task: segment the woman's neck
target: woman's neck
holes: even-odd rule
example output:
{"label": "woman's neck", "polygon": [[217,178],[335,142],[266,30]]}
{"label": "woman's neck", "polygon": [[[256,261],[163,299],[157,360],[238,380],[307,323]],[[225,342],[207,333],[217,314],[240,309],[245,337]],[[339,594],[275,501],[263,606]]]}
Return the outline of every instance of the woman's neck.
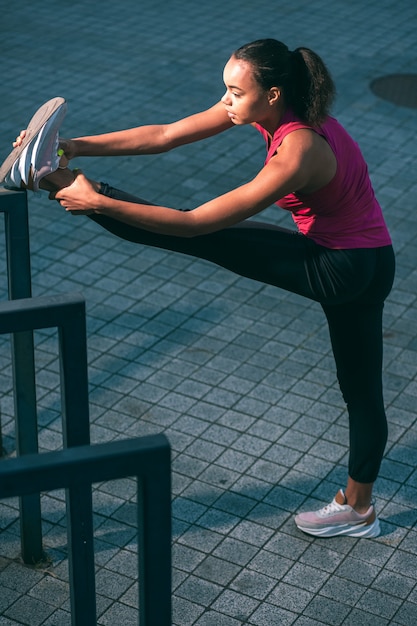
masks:
{"label": "woman's neck", "polygon": [[286,107],[282,106],[274,110],[268,118],[259,122],[259,124],[267,133],[271,141],[276,131],[282,123],[283,120],[287,111]]}

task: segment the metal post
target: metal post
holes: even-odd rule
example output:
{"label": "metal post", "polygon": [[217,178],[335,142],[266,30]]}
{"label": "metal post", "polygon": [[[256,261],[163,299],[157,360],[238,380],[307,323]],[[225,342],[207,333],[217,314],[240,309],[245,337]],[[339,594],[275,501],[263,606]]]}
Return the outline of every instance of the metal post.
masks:
{"label": "metal post", "polygon": [[[20,333],[12,333],[12,367],[14,386],[15,419],[16,429],[16,451],[19,456],[38,452],[38,444],[33,331],[27,330]],[[5,212],[5,227],[9,299],[31,298],[31,276],[27,195],[26,191],[0,189],[0,212]],[[40,494],[20,497],[20,518],[22,558],[25,563],[35,563],[41,561],[44,556],[42,546]]]}
{"label": "metal post", "polygon": [[68,518],[69,556],[70,571],[79,575],[70,577],[71,613],[71,626],[92,626],[96,621],[92,512],[85,514],[83,501],[78,499],[77,494],[87,486],[90,490],[93,483],[136,475],[140,496],[138,500],[139,522],[138,542],[139,564],[139,626],[171,626],[171,534],[170,447],[167,438],[162,434],[90,446],[78,446],[58,451],[7,460],[0,464],[0,498],[40,491],[47,491],[65,487],[71,500],[71,514]]}
{"label": "metal post", "polygon": [[[59,328],[61,387],[64,447],[87,445],[90,441],[86,328],[84,300],[75,297],[73,303],[67,303],[63,323]],[[69,576],[71,588],[77,590],[71,596],[71,610],[73,615],[78,615],[77,626],[88,626],[96,622],[96,611],[94,567],[88,565],[94,562],[92,501],[91,484],[80,484],[77,489],[67,489],[66,499],[68,526],[68,540],[69,550],[72,557],[69,561]]]}
{"label": "metal post", "polygon": [[138,488],[138,530],[139,538],[138,565],[140,582],[139,595],[140,624],[145,626],[150,625],[170,624],[170,604],[160,600],[171,595],[171,569],[163,566],[166,562],[166,555],[170,553],[171,531],[171,507],[170,503],[171,483],[170,471],[165,462],[154,468],[152,473],[147,475]]}
{"label": "metal post", "polygon": [[68,294],[65,297],[65,305],[60,314],[60,321],[58,325],[60,360],[61,401],[62,411],[64,447],[90,444],[88,379],[86,326],[85,303],[83,297],[76,294],[72,295]]}
{"label": "metal post", "polygon": [[71,623],[75,626],[88,626],[96,624],[96,602],[94,556],[94,546],[91,484],[86,482],[77,484],[77,488],[66,489],[66,502],[68,533],[69,573],[71,613],[74,617]]}
{"label": "metal post", "polygon": [[3,440],[1,424],[1,406],[0,408],[0,456],[1,458],[4,454],[3,444]]}

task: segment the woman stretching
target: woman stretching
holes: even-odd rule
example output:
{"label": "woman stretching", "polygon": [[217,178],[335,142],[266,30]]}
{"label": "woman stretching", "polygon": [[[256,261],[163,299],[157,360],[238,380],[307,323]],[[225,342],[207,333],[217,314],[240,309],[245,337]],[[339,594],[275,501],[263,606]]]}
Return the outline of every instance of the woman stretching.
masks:
{"label": "woman stretching", "polygon": [[[387,427],[382,388],[382,315],[384,302],[392,287],[395,260],[390,237],[370,182],[367,167],[358,146],[329,112],[334,95],[334,84],[321,58],[307,47],[289,51],[286,45],[271,38],[246,44],[234,52],[224,68],[225,94],[219,102],[207,110],[169,124],[144,126],[100,135],[66,140],[58,139],[58,129],[65,111],[64,99],[55,99],[39,111],[34,122],[16,139],[14,150],[0,170],[0,179],[15,187],[44,188],[70,213],[88,215],[92,220],[123,239],[207,259],[238,274],[291,291],[319,302],[327,318],[340,388],[349,414],[350,444],[347,484],[324,509],[297,514],[295,524],[304,532],[318,536],[376,537],[379,533],[379,522],[372,503],[372,490],[379,471],[387,439]],[[141,155],[159,153],[247,124],[256,127],[267,144],[266,162],[254,179],[189,211],[153,205],[141,199],[85,177],[81,171],[66,168],[70,158],[85,156]],[[274,203],[292,213],[298,233],[248,219]]]}

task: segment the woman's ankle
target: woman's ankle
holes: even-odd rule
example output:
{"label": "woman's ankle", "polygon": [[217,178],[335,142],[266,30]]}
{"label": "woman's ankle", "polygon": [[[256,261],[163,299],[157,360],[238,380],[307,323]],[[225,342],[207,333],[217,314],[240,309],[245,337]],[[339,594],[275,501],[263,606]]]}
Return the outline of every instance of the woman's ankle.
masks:
{"label": "woman's ankle", "polygon": [[359,513],[366,513],[372,502],[372,497],[373,483],[360,483],[349,477],[347,486],[344,493],[348,504]]}

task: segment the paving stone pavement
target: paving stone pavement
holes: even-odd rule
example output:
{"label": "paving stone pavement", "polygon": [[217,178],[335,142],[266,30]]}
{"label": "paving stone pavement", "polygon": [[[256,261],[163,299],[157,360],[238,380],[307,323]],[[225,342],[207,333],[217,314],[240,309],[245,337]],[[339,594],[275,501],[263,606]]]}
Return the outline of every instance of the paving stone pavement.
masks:
{"label": "paving stone pavement", "polygon": [[[417,624],[417,449],[416,420],[417,387],[416,150],[417,109],[395,105],[372,94],[371,80],[389,74],[417,72],[417,4],[412,0],[327,1],[321,0],[173,2],[158,0],[6,2],[1,0],[0,158],[4,158],[14,134],[26,124],[37,105],[58,94],[69,100],[63,135],[92,134],[146,123],[169,121],[213,103],[223,94],[222,68],[230,53],[241,44],[260,37],[274,36],[291,46],[306,45],[320,52],[334,75],[339,95],[333,112],[361,144],[398,253],[396,282],[385,309],[384,383],[389,425],[389,442],[375,493],[383,534],[375,540],[314,539],[300,533],[293,524],[293,513],[328,502],[346,479],[347,418],[337,385],[324,318],[317,304],[232,274],[209,263],[116,240],[84,217],[70,217],[44,195],[29,197],[33,296],[77,291],[85,294],[87,311],[91,430],[93,443],[164,432],[172,445],[173,497],[173,626],[412,625]],[[251,178],[263,162],[264,148],[259,136],[248,127],[156,157],[89,159],[77,163],[87,174],[169,206],[192,207]],[[42,495],[43,533],[50,566],[29,568],[21,564],[17,499],[0,502],[0,625],[61,626],[70,624],[64,494],[55,492]],[[132,479],[100,484],[94,488],[98,625],[137,624],[136,551],[135,527],[131,513],[135,496]],[[56,332],[35,332],[40,451],[56,450],[62,445]],[[0,336],[0,402],[4,447],[13,455],[15,434],[9,337]],[[7,300],[5,240],[0,232],[1,299]],[[288,216],[271,207],[264,218],[288,226]]]}

